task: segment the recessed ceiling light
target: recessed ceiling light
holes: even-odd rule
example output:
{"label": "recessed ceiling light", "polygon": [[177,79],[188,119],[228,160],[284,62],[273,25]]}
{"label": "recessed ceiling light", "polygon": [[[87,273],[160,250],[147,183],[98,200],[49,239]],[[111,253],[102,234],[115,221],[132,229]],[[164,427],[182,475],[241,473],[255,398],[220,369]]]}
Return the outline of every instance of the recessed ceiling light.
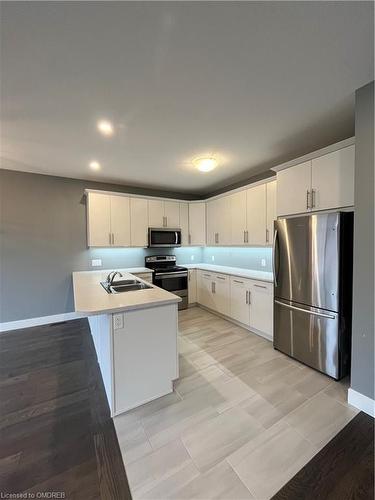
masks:
{"label": "recessed ceiling light", "polygon": [[95,161],[91,161],[89,164],[89,167],[93,170],[98,171],[96,170],[100,170],[101,166],[99,162]]}
{"label": "recessed ceiling light", "polygon": [[101,120],[97,123],[97,127],[100,133],[105,136],[109,136],[113,135],[114,131],[114,127],[113,127],[112,123],[106,120]]}
{"label": "recessed ceiling light", "polygon": [[206,157],[208,158],[198,158],[193,161],[194,165],[202,172],[207,172],[211,171],[217,167],[218,163],[216,159],[211,157]]}

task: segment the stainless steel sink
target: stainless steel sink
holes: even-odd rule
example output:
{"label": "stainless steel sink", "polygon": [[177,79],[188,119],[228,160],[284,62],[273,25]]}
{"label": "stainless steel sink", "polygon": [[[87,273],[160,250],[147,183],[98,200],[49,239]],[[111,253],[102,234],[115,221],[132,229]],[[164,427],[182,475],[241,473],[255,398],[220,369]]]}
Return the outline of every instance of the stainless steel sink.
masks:
{"label": "stainless steel sink", "polygon": [[106,291],[110,294],[114,294],[126,292],[130,291],[134,291],[153,288],[152,287],[144,283],[137,280],[119,280],[111,284],[106,281],[101,282],[101,284]]}

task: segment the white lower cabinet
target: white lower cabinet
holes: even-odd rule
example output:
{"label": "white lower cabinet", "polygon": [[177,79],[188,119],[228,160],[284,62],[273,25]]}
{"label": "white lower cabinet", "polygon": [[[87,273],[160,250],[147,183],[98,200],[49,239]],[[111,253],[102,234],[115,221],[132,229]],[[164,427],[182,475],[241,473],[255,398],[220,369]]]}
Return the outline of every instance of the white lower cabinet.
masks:
{"label": "white lower cabinet", "polygon": [[[261,334],[270,339],[273,339],[273,284],[261,281],[223,274],[219,274],[202,270],[197,270],[197,288],[196,302],[210,309],[226,316]],[[189,293],[189,303],[190,301],[190,291]]]}
{"label": "white lower cabinet", "polygon": [[251,281],[247,279],[232,276],[230,283],[230,317],[237,321],[249,326],[250,324],[249,292],[250,288]]}
{"label": "white lower cabinet", "polygon": [[271,283],[259,282],[251,280],[249,301],[250,305],[250,321],[249,326],[265,334],[269,337],[273,338],[273,286]]}
{"label": "white lower cabinet", "polygon": [[229,300],[230,294],[230,277],[227,275],[218,274],[214,273],[212,279],[212,289],[213,309],[218,312],[227,316],[229,315],[230,309],[230,304]]}
{"label": "white lower cabinet", "polygon": [[189,269],[188,272],[188,304],[192,304],[197,302],[197,271],[194,269]]}

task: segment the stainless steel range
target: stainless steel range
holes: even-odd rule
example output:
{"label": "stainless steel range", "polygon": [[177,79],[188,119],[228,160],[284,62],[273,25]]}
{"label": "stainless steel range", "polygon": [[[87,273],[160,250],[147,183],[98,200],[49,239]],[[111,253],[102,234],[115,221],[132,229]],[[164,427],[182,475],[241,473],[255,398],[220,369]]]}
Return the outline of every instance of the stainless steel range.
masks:
{"label": "stainless steel range", "polygon": [[186,309],[188,306],[188,272],[187,268],[176,265],[176,256],[172,255],[157,255],[153,256],[149,256],[145,258],[145,267],[153,270],[153,283],[157,286],[181,297],[182,301],[178,305],[178,309]]}

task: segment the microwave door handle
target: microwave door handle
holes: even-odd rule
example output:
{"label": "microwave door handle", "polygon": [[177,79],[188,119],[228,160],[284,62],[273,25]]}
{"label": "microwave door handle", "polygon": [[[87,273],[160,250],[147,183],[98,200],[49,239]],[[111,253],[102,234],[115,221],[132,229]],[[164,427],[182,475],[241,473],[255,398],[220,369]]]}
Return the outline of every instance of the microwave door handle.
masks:
{"label": "microwave door handle", "polygon": [[175,243],[177,246],[178,242],[178,233],[179,232],[175,231]]}

